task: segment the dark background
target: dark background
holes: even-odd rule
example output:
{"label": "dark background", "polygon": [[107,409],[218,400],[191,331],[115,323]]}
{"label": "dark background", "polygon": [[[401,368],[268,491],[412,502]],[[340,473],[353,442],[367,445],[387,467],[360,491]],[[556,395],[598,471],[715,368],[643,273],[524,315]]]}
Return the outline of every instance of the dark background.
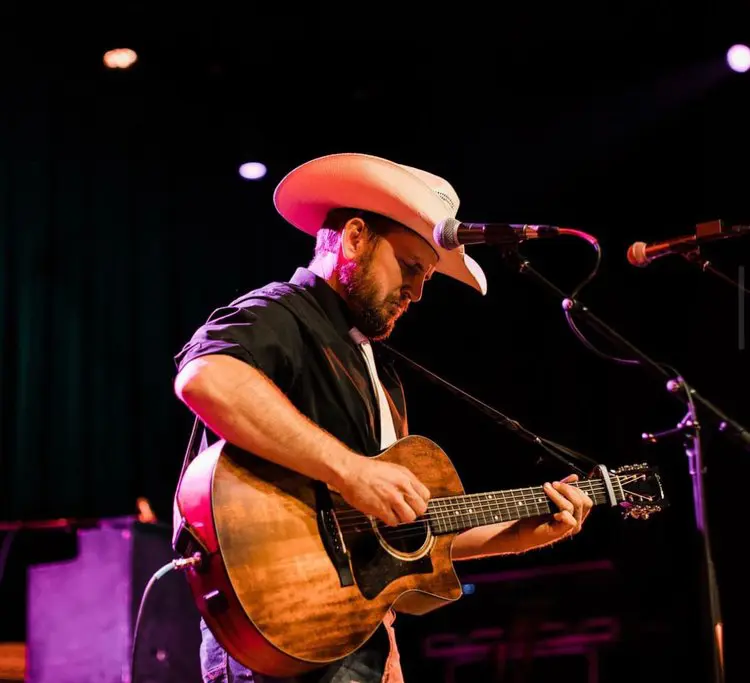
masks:
{"label": "dark background", "polygon": [[[435,7],[431,19],[413,29],[400,15],[248,17],[239,10],[208,9],[194,16],[159,17],[127,8],[116,16],[45,14],[42,27],[29,9],[9,11],[3,24],[0,147],[0,519],[10,522],[131,515],[141,495],[166,522],[192,419],[172,395],[173,356],[214,308],[267,281],[285,279],[309,259],[312,242],[275,214],[271,192],[286,172],[314,156],[346,150],[376,154],[446,176],[461,196],[461,220],[566,224],[596,235],[603,253],[599,275],[580,295],[594,312],[655,359],[673,365],[705,396],[740,423],[749,425],[743,298],[736,288],[674,256],[638,270],[624,259],[629,244],[692,233],[697,223],[714,219],[748,224],[750,75],[731,72],[724,58],[730,44],[750,41],[748,15],[726,11],[657,17],[637,11],[602,17],[526,12],[459,19]],[[610,466],[644,462],[660,467],[671,506],[648,521],[625,520],[598,509],[575,540],[529,554],[460,564],[457,571],[467,578],[497,572],[606,562],[611,571],[552,573],[547,579],[476,581],[476,593],[426,618],[400,618],[401,649],[408,680],[441,680],[443,663],[425,656],[424,639],[439,632],[463,635],[484,626],[522,630],[552,621],[606,617],[618,621],[620,634],[600,654],[601,680],[671,680],[683,665],[697,674],[705,664],[691,483],[680,439],[645,446],[640,434],[674,427],[685,412],[658,377],[601,359],[585,348],[566,324],[558,297],[504,265],[490,247],[474,247],[471,254],[487,269],[487,297],[437,276],[390,340],[394,347],[534,430]],[[411,431],[433,438],[451,455],[469,491],[532,485],[567,475],[569,469],[404,368]],[[742,640],[747,590],[739,549],[747,534],[743,501],[750,455],[714,430],[704,410],[705,485],[725,625],[728,680],[747,663]],[[0,588],[0,640],[24,640],[25,567],[65,552],[66,534],[22,528],[12,539]],[[522,251],[537,269],[568,293],[590,272],[595,254],[583,241],[564,239],[523,245]],[[504,673],[487,663],[455,680],[589,680],[580,656],[537,659]],[[748,242],[740,239],[703,248],[715,267],[736,280],[745,266]],[[140,58],[129,71],[105,70],[101,55],[117,45],[134,48]],[[239,177],[238,166],[252,159],[268,165],[268,175],[256,183]],[[584,328],[595,345],[610,349],[601,338]]]}

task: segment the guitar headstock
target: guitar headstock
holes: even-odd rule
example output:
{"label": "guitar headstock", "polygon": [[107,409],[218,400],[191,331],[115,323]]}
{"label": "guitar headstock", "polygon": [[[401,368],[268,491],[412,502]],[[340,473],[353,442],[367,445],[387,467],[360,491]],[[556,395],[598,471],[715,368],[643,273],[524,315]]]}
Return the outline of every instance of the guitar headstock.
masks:
{"label": "guitar headstock", "polygon": [[621,498],[620,505],[624,510],[624,516],[639,519],[646,519],[652,514],[662,510],[669,505],[664,494],[660,476],[657,468],[644,464],[626,465],[610,472],[618,478],[613,484],[617,498]]}

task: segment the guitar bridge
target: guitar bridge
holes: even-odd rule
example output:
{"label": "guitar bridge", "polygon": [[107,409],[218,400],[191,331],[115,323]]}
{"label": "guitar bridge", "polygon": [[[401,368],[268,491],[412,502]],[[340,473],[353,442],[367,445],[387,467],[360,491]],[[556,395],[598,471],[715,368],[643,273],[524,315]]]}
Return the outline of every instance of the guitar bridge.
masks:
{"label": "guitar bridge", "polygon": [[354,581],[349,561],[349,556],[338,523],[334,514],[332,501],[328,489],[324,489],[317,485],[316,490],[318,528],[325,548],[339,576],[341,587],[354,586]]}

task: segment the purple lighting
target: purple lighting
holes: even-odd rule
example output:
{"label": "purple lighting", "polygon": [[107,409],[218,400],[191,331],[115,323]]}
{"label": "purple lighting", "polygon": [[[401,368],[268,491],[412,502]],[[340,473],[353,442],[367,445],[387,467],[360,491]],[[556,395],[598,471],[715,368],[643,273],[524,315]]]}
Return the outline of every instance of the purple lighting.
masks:
{"label": "purple lighting", "polygon": [[727,62],[732,70],[739,72],[746,72],[750,67],[750,49],[748,46],[740,44],[735,44],[727,51]]}
{"label": "purple lighting", "polygon": [[265,165],[259,162],[248,162],[241,165],[239,169],[239,172],[242,177],[249,180],[257,180],[264,177],[266,174],[267,170]]}

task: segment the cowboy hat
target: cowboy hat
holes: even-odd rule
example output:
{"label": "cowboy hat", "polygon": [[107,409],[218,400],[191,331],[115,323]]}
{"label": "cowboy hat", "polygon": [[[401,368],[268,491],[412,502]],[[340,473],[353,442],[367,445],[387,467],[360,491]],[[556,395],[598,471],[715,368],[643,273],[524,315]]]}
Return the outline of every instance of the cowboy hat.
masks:
{"label": "cowboy hat", "polygon": [[354,208],[376,213],[391,219],[414,231],[427,241],[438,255],[436,270],[470,286],[485,295],[487,290],[486,277],[480,265],[465,253],[463,246],[449,250],[440,246],[433,237],[434,226],[446,218],[455,218],[459,203],[459,199],[454,189],[446,180],[428,172],[371,155],[351,153],[343,153],[324,156],[307,162],[290,171],[280,182],[274,191],[274,205],[281,216],[293,226],[311,235],[316,235],[329,211],[335,208]]}

